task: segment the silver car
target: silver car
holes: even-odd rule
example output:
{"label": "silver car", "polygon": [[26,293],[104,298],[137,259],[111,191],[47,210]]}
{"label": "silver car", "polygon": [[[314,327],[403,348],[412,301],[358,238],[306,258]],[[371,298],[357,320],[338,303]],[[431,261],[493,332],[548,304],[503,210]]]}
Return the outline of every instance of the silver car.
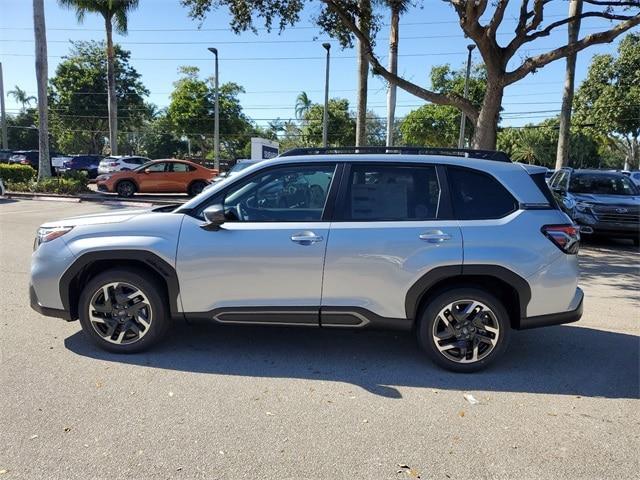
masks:
{"label": "silver car", "polygon": [[144,350],[161,339],[173,321],[203,319],[222,324],[291,325],[318,328],[383,328],[414,331],[422,348],[440,366],[463,373],[482,369],[505,351],[511,331],[577,321],[582,315],[583,292],[577,287],[579,231],[559,208],[545,183],[545,169],[508,162],[452,155],[374,154],[361,149],[359,154],[329,154],[320,150],[311,155],[282,156],[247,168],[228,181],[221,182],[180,207],[124,211],[68,219],[44,224],[38,231],[32,260],[30,294],[32,307],[45,315],[79,320],[87,337],[105,350],[126,353]]}

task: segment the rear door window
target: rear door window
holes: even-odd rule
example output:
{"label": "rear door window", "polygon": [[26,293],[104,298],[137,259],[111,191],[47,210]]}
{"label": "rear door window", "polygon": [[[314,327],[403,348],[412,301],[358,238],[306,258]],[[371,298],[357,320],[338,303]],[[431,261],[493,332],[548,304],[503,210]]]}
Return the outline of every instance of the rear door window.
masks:
{"label": "rear door window", "polygon": [[454,213],[459,220],[493,219],[502,218],[518,209],[518,203],[508,191],[493,177],[485,173],[473,169],[457,167],[448,167],[447,171]]}
{"label": "rear door window", "polygon": [[346,194],[343,203],[342,214],[343,220],[354,221],[401,221],[432,220],[437,218],[440,196],[440,187],[435,167],[431,165],[407,166],[383,164],[369,164],[365,165],[355,164],[351,168]]}

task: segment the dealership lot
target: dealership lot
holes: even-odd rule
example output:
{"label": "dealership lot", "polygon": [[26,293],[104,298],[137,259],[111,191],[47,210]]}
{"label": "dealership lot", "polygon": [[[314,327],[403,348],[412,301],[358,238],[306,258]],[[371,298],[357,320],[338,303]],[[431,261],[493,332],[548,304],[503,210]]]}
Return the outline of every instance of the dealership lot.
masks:
{"label": "dealership lot", "polygon": [[457,375],[437,369],[420,353],[411,335],[392,332],[360,332],[176,325],[167,341],[151,352],[123,357],[99,351],[85,340],[77,323],[42,317],[28,307],[27,287],[32,240],[37,226],[47,220],[117,208],[91,203],[0,200],[0,471],[5,478],[273,478],[410,478],[420,473],[421,478],[625,478],[637,476],[640,422],[637,414],[639,391],[640,254],[625,242],[590,243],[581,251],[581,282],[586,294],[584,318],[577,324],[516,333],[506,356],[488,371],[472,375]]}

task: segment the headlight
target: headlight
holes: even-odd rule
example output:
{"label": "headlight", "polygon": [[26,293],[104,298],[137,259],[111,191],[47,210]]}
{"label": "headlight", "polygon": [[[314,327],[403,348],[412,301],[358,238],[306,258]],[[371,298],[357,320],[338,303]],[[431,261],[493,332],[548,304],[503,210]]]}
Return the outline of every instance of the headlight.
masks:
{"label": "headlight", "polygon": [[106,181],[110,179],[111,177],[111,175],[101,175],[96,178],[96,181]]}
{"label": "headlight", "polygon": [[56,227],[40,227],[37,232],[36,238],[34,244],[34,251],[40,244],[48,242],[57,238],[71,231],[73,227],[61,226]]}
{"label": "headlight", "polygon": [[577,210],[580,212],[587,212],[591,209],[592,205],[592,204],[584,202],[577,202],[575,206],[576,210]]}

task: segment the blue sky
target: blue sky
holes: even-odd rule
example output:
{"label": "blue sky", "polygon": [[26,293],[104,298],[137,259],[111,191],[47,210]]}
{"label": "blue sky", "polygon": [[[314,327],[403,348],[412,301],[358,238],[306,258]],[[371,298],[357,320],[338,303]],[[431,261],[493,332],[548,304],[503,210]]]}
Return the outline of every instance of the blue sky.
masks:
{"label": "blue sky", "polygon": [[[293,118],[296,93],[305,90],[314,101],[322,102],[324,83],[324,52],[320,43],[331,40],[321,35],[311,21],[321,6],[319,1],[307,8],[300,23],[282,33],[260,30],[257,35],[250,32],[237,35],[230,31],[228,17],[224,11],[213,11],[201,26],[190,18],[178,0],[141,0],[139,8],[130,15],[128,36],[116,35],[116,41],[132,52],[132,63],[141,74],[143,81],[151,93],[149,100],[160,107],[166,107],[179,65],[195,65],[207,76],[212,73],[213,61],[206,47],[215,46],[220,52],[220,82],[233,81],[243,86],[247,92],[240,97],[245,111],[259,125],[266,125],[270,118]],[[421,8],[414,8],[401,18],[399,72],[407,79],[427,87],[431,66],[448,63],[457,68],[465,64],[467,43],[456,22],[457,17],[451,8],[440,0],[424,0]],[[34,95],[36,91],[32,18],[32,2],[28,0],[0,0],[0,60],[3,64],[5,92],[17,85]],[[503,124],[517,126],[552,116],[559,110],[564,73],[564,60],[559,60],[507,89],[504,103]],[[53,75],[60,58],[69,51],[69,40],[104,40],[102,17],[89,14],[79,26],[73,12],[59,7],[55,0],[45,0],[49,59],[49,76]],[[346,98],[355,105],[356,65],[353,50],[342,50],[332,41],[331,96]],[[517,55],[515,61],[560,45],[566,38],[566,30],[559,28],[557,33],[532,43]],[[381,79],[371,77],[369,83],[369,108],[385,117],[386,85]],[[578,55],[577,80],[584,79],[592,54],[614,52],[617,42],[593,47]],[[402,117],[425,102],[399,89],[397,116]],[[548,8],[547,21],[556,20],[567,12],[567,0],[555,0]],[[378,36],[376,49],[386,65],[388,27],[383,27]],[[500,36],[508,42],[510,29],[514,27],[517,10],[507,11]],[[595,18],[583,22],[583,32],[589,33],[607,26],[607,22]],[[6,98],[8,112],[14,113],[18,107],[12,98]],[[480,60],[476,53],[474,61]]]}

